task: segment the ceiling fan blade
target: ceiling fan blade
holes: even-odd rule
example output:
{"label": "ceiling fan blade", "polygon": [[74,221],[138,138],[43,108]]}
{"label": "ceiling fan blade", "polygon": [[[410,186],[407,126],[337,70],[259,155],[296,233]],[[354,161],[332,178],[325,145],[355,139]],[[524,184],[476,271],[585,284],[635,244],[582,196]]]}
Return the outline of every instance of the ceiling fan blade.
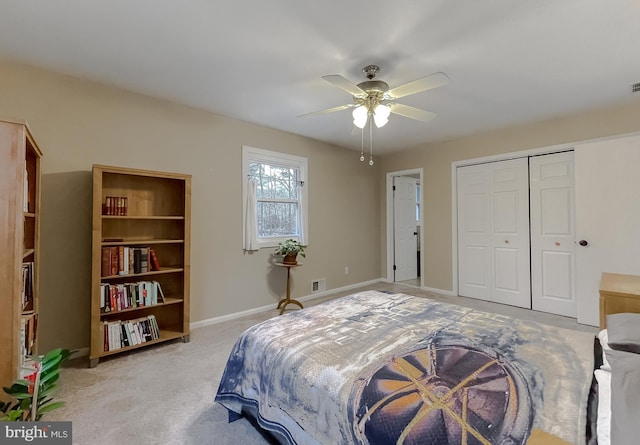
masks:
{"label": "ceiling fan blade", "polygon": [[361,96],[363,97],[367,95],[367,93],[356,85],[344,77],[340,75],[326,75],[321,77],[322,79],[340,88],[354,96]]}
{"label": "ceiling fan blade", "polygon": [[391,89],[386,94],[394,99],[403,97],[445,85],[449,83],[449,79],[442,71],[437,73],[433,74],[402,85]]}
{"label": "ceiling fan blade", "polygon": [[437,116],[437,114],[432,112],[427,111],[409,106],[401,104],[393,103],[389,103],[391,113],[397,114],[405,117],[425,122],[427,122],[431,120]]}
{"label": "ceiling fan blade", "polygon": [[297,116],[298,117],[304,117],[329,113],[343,110],[354,107],[356,105],[354,104],[345,104],[347,105],[343,105],[336,107],[332,108],[313,112],[304,114]]}

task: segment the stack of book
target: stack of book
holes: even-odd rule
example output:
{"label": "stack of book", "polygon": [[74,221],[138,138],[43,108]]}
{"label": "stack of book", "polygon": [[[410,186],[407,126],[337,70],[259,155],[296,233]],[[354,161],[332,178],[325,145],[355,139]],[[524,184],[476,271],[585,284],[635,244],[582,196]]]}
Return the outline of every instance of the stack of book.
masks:
{"label": "stack of book", "polygon": [[101,268],[101,276],[105,277],[109,276],[137,274],[160,270],[160,268],[157,256],[152,248],[148,247],[110,246],[102,247]]}
{"label": "stack of book", "polygon": [[100,302],[100,309],[101,313],[115,312],[131,308],[150,306],[165,302],[165,298],[159,281],[141,281],[134,283],[125,283],[117,284],[101,283]]}
{"label": "stack of book", "polygon": [[103,215],[127,216],[128,212],[128,198],[124,196],[106,196],[105,203],[103,206]]}
{"label": "stack of book", "polygon": [[133,346],[160,338],[160,330],[156,319],[154,315],[124,321],[103,321],[104,351],[112,351],[126,347]]}

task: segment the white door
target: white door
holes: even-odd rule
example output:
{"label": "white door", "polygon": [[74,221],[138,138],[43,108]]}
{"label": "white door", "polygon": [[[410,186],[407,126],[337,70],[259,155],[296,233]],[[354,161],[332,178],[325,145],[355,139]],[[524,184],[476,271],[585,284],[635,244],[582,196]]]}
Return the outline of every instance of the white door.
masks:
{"label": "white door", "polygon": [[528,204],[528,167],[526,158],[477,165],[461,167],[457,169],[458,214],[458,228],[459,294],[465,296],[530,308],[529,235]]}
{"label": "white door", "polygon": [[490,167],[486,164],[476,165],[457,168],[458,248],[458,295],[486,300],[492,300],[491,263],[491,230],[490,207],[491,196]]}
{"label": "white door", "polygon": [[576,238],[578,242],[576,246],[576,288],[578,299],[577,315],[578,322],[597,326],[599,322],[599,289],[601,274],[605,272],[640,275],[640,136],[622,138],[576,145],[575,150]]}
{"label": "white door", "polygon": [[532,309],[576,318],[577,306],[575,288],[575,214],[574,191],[574,152],[564,152],[539,156],[530,157],[531,248]]}
{"label": "white door", "polygon": [[395,281],[403,281],[417,278],[417,234],[416,211],[416,178],[398,176],[400,177],[394,177],[394,229]]}
{"label": "white door", "polygon": [[527,158],[516,159],[491,163],[491,185],[492,195],[491,200],[493,280],[493,301],[527,308],[531,308],[530,273],[529,212],[528,163]]}

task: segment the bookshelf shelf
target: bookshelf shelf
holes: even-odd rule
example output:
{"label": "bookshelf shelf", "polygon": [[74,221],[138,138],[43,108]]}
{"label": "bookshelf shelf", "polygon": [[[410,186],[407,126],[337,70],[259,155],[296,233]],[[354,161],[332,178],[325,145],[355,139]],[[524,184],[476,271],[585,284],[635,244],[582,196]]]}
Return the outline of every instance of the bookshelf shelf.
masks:
{"label": "bookshelf shelf", "polygon": [[145,245],[166,244],[181,244],[186,241],[182,239],[148,239],[146,240],[132,240],[114,241],[102,242],[102,246],[115,246],[128,245],[132,246],[136,245],[141,246]]}
{"label": "bookshelf shelf", "polygon": [[39,308],[40,230],[40,181],[41,177],[40,162],[42,154],[25,121],[0,120],[0,211],[4,221],[0,228],[0,277],[0,372],[0,387],[8,387],[17,378],[22,376],[22,369],[29,357],[37,353],[37,321]]}
{"label": "bookshelf shelf", "polygon": [[[90,367],[96,366],[101,358],[180,338],[188,342],[189,329],[191,175],[99,165],[93,165],[93,230]],[[101,284],[113,285],[106,289],[153,280],[158,281],[165,294],[165,302],[107,312],[101,312]],[[136,261],[141,250],[143,257],[148,256],[147,266],[135,266],[136,273],[127,273],[133,263],[126,259],[130,253],[116,259],[117,267],[113,268],[113,256],[108,253],[113,250],[135,252]],[[139,343],[127,338],[127,330],[132,324],[149,333],[150,325],[153,336],[147,336],[148,341]],[[113,215],[107,200],[126,203],[125,215]],[[151,263],[151,249],[157,256],[160,268],[152,271]],[[153,331],[153,323],[157,323],[157,329]]]}
{"label": "bookshelf shelf", "polygon": [[106,220],[108,219],[123,220],[184,220],[183,216],[136,216],[129,215],[125,216],[117,215],[102,215],[102,218]]}
{"label": "bookshelf shelf", "polygon": [[101,319],[105,320],[113,317],[123,313],[130,312],[140,312],[146,310],[155,308],[161,306],[176,304],[182,304],[184,299],[178,298],[165,298],[165,302],[156,304],[157,305],[134,307],[136,308],[130,308],[104,313],[101,314]]}
{"label": "bookshelf shelf", "polygon": [[106,281],[120,279],[125,279],[130,280],[139,277],[158,275],[173,273],[177,273],[184,272],[184,268],[172,268],[166,267],[159,270],[153,271],[143,272],[135,274],[119,275],[113,275],[105,276],[101,277],[101,281]]}
{"label": "bookshelf shelf", "polygon": [[[148,341],[143,343],[131,346],[123,347],[119,349],[111,351],[105,351],[100,354],[100,357],[104,357],[113,355],[145,347],[164,342],[171,340],[181,339],[185,338],[185,334],[181,331],[164,330],[160,329],[160,338],[153,340]],[[188,338],[188,333],[186,335]]]}

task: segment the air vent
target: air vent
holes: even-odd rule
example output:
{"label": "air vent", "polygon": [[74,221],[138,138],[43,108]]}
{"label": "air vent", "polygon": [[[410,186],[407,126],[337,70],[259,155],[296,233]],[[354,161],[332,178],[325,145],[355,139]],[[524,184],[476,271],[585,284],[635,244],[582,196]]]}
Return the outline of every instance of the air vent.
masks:
{"label": "air vent", "polygon": [[311,289],[312,293],[317,292],[325,291],[326,289],[326,279],[322,278],[321,279],[313,280],[312,283]]}
{"label": "air vent", "polygon": [[640,82],[632,85],[632,92],[634,93],[636,92],[640,92]]}

